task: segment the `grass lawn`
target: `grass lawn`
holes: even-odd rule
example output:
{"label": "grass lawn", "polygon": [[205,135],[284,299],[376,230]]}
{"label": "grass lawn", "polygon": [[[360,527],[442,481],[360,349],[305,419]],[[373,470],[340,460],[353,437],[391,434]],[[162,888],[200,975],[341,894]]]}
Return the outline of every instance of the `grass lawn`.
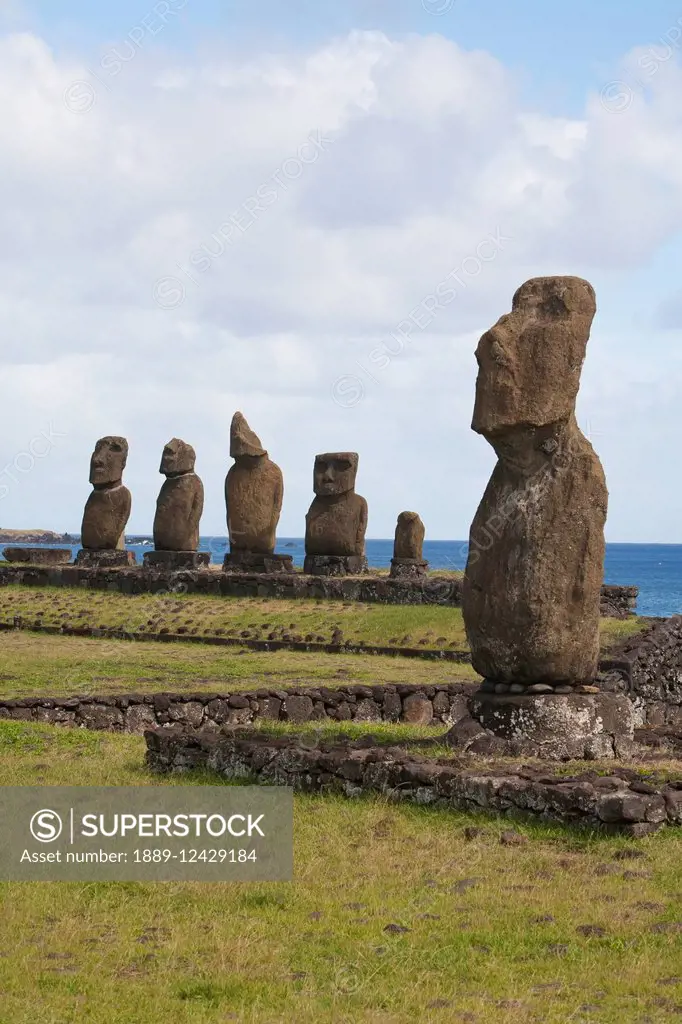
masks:
{"label": "grass lawn", "polygon": [[18,631],[0,634],[0,699],[29,696],[74,696],[86,694],[118,694],[127,692],[192,691],[214,692],[295,686],[336,686],[354,683],[375,684],[430,684],[479,679],[470,665],[387,656],[300,653],[287,651],[261,652],[232,647],[222,648],[191,644],[138,643],[122,640],[76,638]]}
{"label": "grass lawn", "polygon": [[[237,598],[208,595],[131,595],[74,588],[32,588],[20,585],[0,587],[0,622],[13,623],[15,615],[22,618],[24,626],[42,625],[125,629],[133,636],[147,632],[185,633],[194,636],[224,636],[238,638],[331,642],[335,631],[341,631],[343,642],[465,650],[467,646],[461,609],[437,605],[391,605],[306,599]],[[604,646],[641,628],[641,620],[634,618],[626,620],[601,620]]]}
{"label": "grass lawn", "polygon": [[[548,825],[518,826],[529,842],[522,846],[501,846],[498,836],[510,823],[369,799],[295,797],[295,880],[291,883],[228,884],[170,883],[0,883],[0,1023],[5,1024],[111,1024],[116,1022],[210,1024],[226,1021],[395,1024],[420,1021],[514,1022],[628,1024],[673,1020],[682,1004],[681,950],[680,831],[671,829],[637,843],[568,832]],[[180,785],[218,781],[207,776],[160,778],[145,771],[142,738],[0,722],[0,784]],[[485,831],[471,842],[464,841],[463,826],[475,823]],[[625,850],[642,854],[636,859],[621,859]]]}

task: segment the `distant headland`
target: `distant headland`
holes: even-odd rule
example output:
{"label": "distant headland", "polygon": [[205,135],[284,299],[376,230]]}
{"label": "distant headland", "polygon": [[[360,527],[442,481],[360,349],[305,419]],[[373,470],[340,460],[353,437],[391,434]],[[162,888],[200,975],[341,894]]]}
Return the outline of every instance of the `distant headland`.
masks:
{"label": "distant headland", "polygon": [[24,530],[0,529],[0,543],[36,544],[67,543],[73,543],[78,540],[67,533],[59,533],[48,530]]}

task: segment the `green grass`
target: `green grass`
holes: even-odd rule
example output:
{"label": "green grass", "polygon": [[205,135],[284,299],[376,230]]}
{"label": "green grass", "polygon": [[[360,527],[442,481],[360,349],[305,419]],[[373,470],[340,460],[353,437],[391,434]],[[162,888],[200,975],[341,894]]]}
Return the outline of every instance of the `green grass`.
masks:
{"label": "green grass", "polygon": [[190,594],[132,595],[75,588],[30,588],[19,584],[0,588],[0,622],[12,623],[16,615],[21,616],[26,626],[33,624],[80,626],[123,629],[132,634],[166,631],[197,636],[225,636],[259,639],[295,639],[330,643],[335,630],[341,630],[345,642],[381,645],[465,648],[466,642],[461,610],[439,605],[405,606],[306,599],[241,598]]}
{"label": "green grass", "polygon": [[[476,1021],[485,1024],[595,1022],[617,1024],[674,1019],[682,1002],[680,959],[680,831],[672,829],[636,843],[569,832],[543,824],[517,826],[529,840],[526,846],[501,847],[498,837],[508,822],[369,799],[295,797],[295,880],[291,883],[230,884],[170,883],[0,883],[0,1023],[5,1024],[159,1024],[217,1024],[221,1022],[332,1024]],[[144,770],[142,738],[0,722],[0,784],[188,785],[216,781],[208,776],[158,777]],[[613,858],[618,849],[641,849],[644,858],[625,862]],[[463,826],[475,823],[485,832],[466,843]],[[602,934],[583,935],[583,925],[604,929]],[[392,923],[408,930],[394,934],[384,931]]]}
{"label": "green grass", "polygon": [[288,651],[256,652],[237,647],[221,648],[190,644],[137,643],[133,641],[80,638],[18,631],[0,634],[0,698],[48,695],[59,696],[98,694],[205,691],[215,692],[296,686],[338,686],[352,684],[430,684],[479,679],[470,665],[388,656],[301,653]]}

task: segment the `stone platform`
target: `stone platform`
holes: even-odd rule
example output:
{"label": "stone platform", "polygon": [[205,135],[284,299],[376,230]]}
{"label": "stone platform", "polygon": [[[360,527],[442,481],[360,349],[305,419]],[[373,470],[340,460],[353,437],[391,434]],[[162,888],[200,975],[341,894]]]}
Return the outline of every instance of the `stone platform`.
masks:
{"label": "stone platform", "polygon": [[399,558],[392,558],[391,563],[390,576],[394,578],[408,579],[425,577],[428,570],[428,561],[415,559]]}
{"label": "stone platform", "polygon": [[264,553],[234,550],[226,554],[223,563],[223,573],[251,573],[266,574],[291,573],[295,571],[293,564],[293,556],[286,554]]}
{"label": "stone platform", "polygon": [[35,565],[51,566],[62,564],[69,564],[71,560],[71,550],[66,548],[20,547],[6,547],[3,552],[4,557],[6,561]]}
{"label": "stone platform", "polygon": [[330,576],[337,577],[361,575],[368,573],[368,564],[366,556],[306,555],[304,562],[304,573],[316,576]]}
{"label": "stone platform", "polygon": [[[487,694],[480,691],[469,700],[469,714],[474,730],[492,737],[491,750],[516,756],[532,756],[552,760],[597,759],[629,756],[632,748],[636,719],[632,701],[620,693],[553,693],[519,696]],[[461,746],[465,726],[458,723],[453,729],[450,739],[454,746]],[[473,734],[470,726],[467,739]]]}
{"label": "stone platform", "polygon": [[75,565],[85,567],[105,568],[128,567],[136,565],[136,557],[134,552],[123,549],[96,550],[80,549],[75,560]]}
{"label": "stone platform", "polygon": [[184,551],[176,551],[154,550],[143,554],[143,566],[146,568],[167,570],[172,571],[182,569],[194,569],[209,566],[211,556],[210,552]]}

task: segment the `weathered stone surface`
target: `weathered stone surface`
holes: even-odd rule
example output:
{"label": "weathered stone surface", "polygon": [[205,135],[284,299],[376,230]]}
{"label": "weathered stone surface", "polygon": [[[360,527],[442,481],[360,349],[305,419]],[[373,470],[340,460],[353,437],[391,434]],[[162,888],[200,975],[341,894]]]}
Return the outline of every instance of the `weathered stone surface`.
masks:
{"label": "weathered stone surface", "polygon": [[434,714],[433,703],[422,694],[416,693],[406,696],[403,702],[403,713],[402,718],[405,723],[416,725],[428,725],[432,722]]}
{"label": "weathered stone surface", "polygon": [[510,743],[510,753],[542,757],[553,760],[611,758],[624,752],[634,738],[635,716],[632,704],[625,696],[610,693],[587,695],[582,694],[529,696],[498,695],[482,693],[472,697],[469,702],[469,714],[480,726]]}
{"label": "weathered stone surface", "polygon": [[47,566],[70,563],[71,559],[71,553],[70,549],[54,548],[7,547],[3,551],[5,561]]}
{"label": "weathered stone surface", "polygon": [[165,571],[176,571],[182,569],[197,569],[201,567],[207,567],[210,563],[210,552],[201,552],[193,550],[184,551],[180,550],[156,550],[152,552],[145,552],[143,556],[143,564],[145,568],[155,569]]}
{"label": "weathered stone surface", "polygon": [[123,549],[87,550],[82,549],[76,554],[75,565],[87,568],[121,568],[136,565],[136,557],[134,552]]}
{"label": "weathered stone surface", "polygon": [[306,516],[305,546],[307,571],[315,571],[315,563],[309,556],[333,556],[337,558],[351,558],[364,560],[361,564],[365,567],[365,536],[367,525],[367,502],[354,492],[359,456],[354,452],[322,453],[316,456],[314,470],[314,485],[315,497]]}
{"label": "weathered stone surface", "polygon": [[294,573],[293,556],[285,554],[263,553],[249,551],[233,550],[226,554],[223,563],[223,571],[227,572],[252,573]]}
{"label": "weathered stone surface", "polygon": [[402,559],[394,557],[391,559],[390,578],[407,579],[421,578],[425,577],[428,570],[428,562],[424,560]]}
{"label": "weathered stone surface", "polygon": [[406,559],[419,561],[423,560],[423,545],[425,530],[422,520],[416,512],[404,511],[398,517],[394,540],[393,559]]}
{"label": "weathered stone surface", "polygon": [[251,431],[242,413],[237,411],[232,419],[230,441],[230,455],[236,460],[226,476],[225,487],[228,532],[231,552],[251,552],[266,555],[272,554],[276,541],[276,529],[281,511],[283,496],[283,478],[280,468],[270,460],[258,437]]}
{"label": "weathered stone surface", "polygon": [[98,440],[91,458],[90,471],[90,482],[94,488],[86,503],[81,529],[81,545],[86,550],[108,550],[124,548],[125,530],[131,511],[131,494],[122,482],[122,476],[127,460],[128,444],[125,438],[116,436],[106,436]]}
{"label": "weathered stone surface", "polygon": [[607,491],[600,461],[576,424],[574,411],[582,364],[596,306],[590,283],[575,277],[533,278],[516,291],[511,312],[481,337],[477,351],[479,368],[472,428],[486,437],[499,458],[471,527],[463,594],[463,613],[475,669],[488,680],[512,683],[590,682],[597,672],[600,590],[602,582]]}
{"label": "weathered stone surface", "polygon": [[199,539],[199,526],[204,504],[204,491],[202,482],[194,471],[196,455],[192,446],[177,438],[172,438],[164,448],[159,472],[166,476],[158,497],[153,527],[153,533],[155,549],[160,552],[193,552],[197,550]]}
{"label": "weathered stone surface", "polygon": [[365,556],[351,555],[347,556],[306,554],[304,561],[304,573],[316,576],[327,576],[338,577],[360,575],[367,572],[368,563]]}
{"label": "weathered stone surface", "polygon": [[[289,786],[304,791],[340,792],[352,798],[364,792],[378,792],[390,799],[464,809],[484,810],[496,814],[532,816],[617,831],[633,836],[647,835],[665,823],[677,823],[678,804],[667,799],[671,787],[650,786],[651,793],[638,793],[639,783],[618,780],[620,788],[604,790],[596,773],[586,773],[575,779],[556,773],[550,764],[535,769],[477,760],[467,753],[489,738],[483,729],[473,723],[473,729],[461,731],[460,755],[456,761],[429,760],[402,748],[379,746],[366,741],[319,741],[313,745],[295,736],[275,738],[248,730],[222,730],[219,735],[162,730],[146,730],[147,764],[157,772],[176,772],[206,766],[233,780],[243,779],[255,774],[263,783]],[[487,757],[498,752],[494,749],[484,751]],[[520,842],[512,836],[508,844]]]}

